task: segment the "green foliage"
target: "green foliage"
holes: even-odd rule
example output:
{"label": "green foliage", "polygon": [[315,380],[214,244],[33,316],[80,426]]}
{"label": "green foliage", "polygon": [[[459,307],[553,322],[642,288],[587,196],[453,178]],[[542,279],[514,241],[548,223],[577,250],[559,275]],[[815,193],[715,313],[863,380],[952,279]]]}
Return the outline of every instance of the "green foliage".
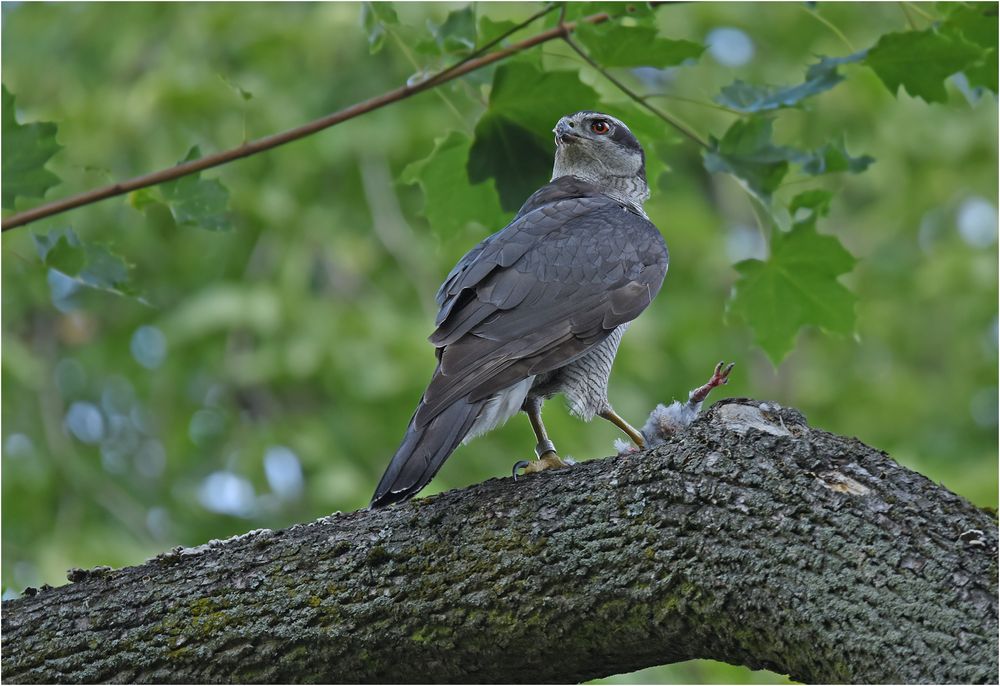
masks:
{"label": "green foliage", "polygon": [[4,180],[2,191],[2,208],[14,210],[16,197],[41,198],[49,188],[60,183],[60,178],[45,168],[46,162],[63,147],[55,141],[57,126],[50,122],[37,122],[29,124],[19,124],[16,117],[15,98],[3,84],[0,108],[2,123],[2,175]]}
{"label": "green foliage", "polygon": [[[229,192],[218,179],[202,179],[200,173],[194,173],[171,181],[162,183],[158,187],[141,189],[130,194],[130,203],[136,210],[147,211],[152,207],[164,206],[168,209],[175,222],[181,226],[191,226],[213,231],[225,231],[231,229],[231,218],[228,209]],[[181,163],[201,158],[200,147],[193,146]]]}
{"label": "green foliage", "polygon": [[779,187],[789,168],[789,162],[795,153],[788,148],[775,145],[772,141],[773,119],[764,117],[745,120],[737,120],[726,132],[721,140],[711,137],[708,150],[703,152],[706,170],[713,173],[729,173],[745,184],[746,188],[764,204],[769,205],[773,192]]}
{"label": "green foliage", "polygon": [[80,285],[120,295],[134,295],[129,282],[129,270],[124,260],[105,247],[91,243],[83,243],[71,228],[51,230],[47,235],[33,234],[36,249],[43,264],[75,280]]}
{"label": "green foliage", "polygon": [[755,339],[776,365],[793,349],[795,336],[802,327],[813,325],[829,332],[847,335],[853,333],[855,324],[854,305],[857,298],[838,281],[838,277],[851,271],[857,262],[835,237],[816,233],[816,219],[827,210],[830,196],[820,191],[795,196],[790,207],[791,211],[807,210],[807,216],[796,222],[787,234],[776,227],[772,230],[770,257],[764,261],[754,259],[742,261],[734,266],[742,277],[735,283],[729,311],[744,319],[754,331]]}
{"label": "green foliage", "polygon": [[[204,229],[217,231],[229,229],[231,224],[227,208],[229,192],[218,179],[202,179],[200,173],[188,175],[159,185],[163,198],[177,223],[183,226],[196,226]],[[201,158],[199,146],[193,146],[182,162],[186,162]]]}
{"label": "green foliage", "polygon": [[477,123],[468,162],[469,179],[473,184],[492,179],[499,195],[502,209],[515,212],[527,197],[550,179],[552,162],[551,130],[561,116],[580,110],[592,108],[598,97],[594,90],[581,82],[575,71],[544,71],[526,60],[516,60],[504,64],[495,70],[488,108]]}
{"label": "green foliage", "polygon": [[873,69],[889,90],[895,94],[901,86],[912,96],[921,98],[928,102],[944,102],[947,96],[944,86],[945,79],[974,62],[980,57],[980,51],[968,43],[932,29],[886,34],[868,51],[864,63]]}
{"label": "green foliage", "polygon": [[789,212],[794,216],[799,209],[805,209],[812,213],[814,217],[824,216],[829,213],[831,202],[834,196],[832,192],[819,189],[799,193],[792,200],[789,206]]}
{"label": "green foliage", "polygon": [[[648,2],[634,2],[599,1],[595,2],[571,2],[565,3],[565,21],[575,21],[583,17],[597,15],[603,13],[612,18],[618,18],[626,16],[644,18],[649,16],[652,12]],[[549,23],[554,23],[556,19],[552,18]]]}
{"label": "green foliage", "polygon": [[370,54],[374,54],[380,51],[383,47],[388,26],[398,24],[398,16],[391,3],[387,2],[375,1],[377,2],[363,2],[361,18],[363,26],[367,34]]}
{"label": "green foliage", "polygon": [[824,146],[820,149],[797,157],[796,161],[800,162],[802,171],[813,176],[832,173],[847,172],[856,174],[865,171],[875,160],[871,155],[863,155],[853,158],[847,151],[843,136],[837,136],[834,141]]}
{"label": "green foliage", "polygon": [[420,185],[424,193],[424,215],[433,230],[443,236],[455,234],[467,224],[474,223],[490,228],[502,225],[509,216],[501,210],[497,194],[492,185],[488,183],[470,184],[464,165],[468,159],[472,142],[469,137],[453,130],[446,137],[438,139],[432,152],[427,158],[408,165],[399,176],[404,183]]}
{"label": "green foliage", "polygon": [[790,147],[775,145],[772,140],[773,119],[767,117],[755,117],[736,121],[727,131],[721,140],[711,138],[709,148],[703,152],[706,169],[713,173],[722,172],[732,174],[766,207],[770,206],[772,193],[779,188],[789,168],[789,164],[794,162],[800,165],[803,172],[812,176],[840,172],[861,173],[875,160],[870,156],[852,157],[848,154],[842,137],[816,151],[802,151]]}
{"label": "green foliage", "polygon": [[[645,148],[652,196],[644,208],[671,246],[671,267],[661,295],[628,332],[616,360],[610,400],[631,423],[703,382],[719,358],[739,362],[726,393],[778,401],[803,410],[815,426],[859,437],[980,505],[996,506],[996,119],[996,98],[955,80],[944,102],[890,96],[859,54],[842,55],[891,35],[931,32],[974,58],[959,68],[973,87],[995,84],[995,5],[968,3],[921,4],[914,31],[898,3],[823,3],[809,12],[791,3],[567,4],[565,20],[609,10],[614,19],[581,44],[596,58],[636,60],[632,47],[594,43],[599,33],[712,43],[698,59],[664,70],[606,66],[615,77],[713,145],[708,152],[620,91],[558,39],[294,143],[177,182],[96,203],[3,235],[2,445],[4,590],[63,582],[67,567],[135,564],[177,544],[193,545],[260,527],[274,528],[365,505],[432,371],[433,292],[458,258],[507,219],[552,172],[552,128],[560,116],[582,108],[606,111],[626,121]],[[5,3],[2,41],[4,80],[26,112],[20,119],[57,121],[61,153],[37,161],[61,180],[60,197],[162,168],[197,143],[220,151],[378,95],[468,55],[473,17],[477,49],[546,7],[540,3],[433,4],[268,3],[121,4]],[[522,417],[457,451],[428,489],[428,494],[505,474],[535,443]],[[580,423],[556,399],[545,406],[547,428],[561,451],[583,459],[608,454],[617,431],[605,422]],[[782,677],[705,661],[614,677],[615,682],[778,682]],[[734,65],[713,35],[721,27],[738,27],[756,50]],[[14,111],[4,92],[3,198],[23,178],[7,171]],[[503,42],[511,45],[555,24],[558,7]],[[915,53],[905,80],[934,73]],[[230,219],[239,231],[186,231],[181,222],[216,229]],[[139,289],[154,307],[117,295]],[[46,189],[16,199],[22,209]]]}
{"label": "green foliage", "polygon": [[838,66],[859,61],[865,57],[865,53],[858,53],[840,58],[822,57],[819,62],[810,66],[806,73],[806,79],[803,83],[792,86],[777,87],[752,85],[739,80],[721,90],[715,101],[722,105],[742,113],[756,113],[788,107],[798,107],[803,100],[829,90],[845,79],[838,71]]}
{"label": "green foliage", "polygon": [[588,49],[590,56],[605,67],[627,67],[650,66],[662,68],[681,64],[687,60],[698,58],[706,48],[702,45],[688,40],[674,40],[658,37],[656,28],[644,26],[627,27],[612,21],[597,25],[584,23],[579,26],[576,32],[580,40]]}
{"label": "green foliage", "polygon": [[477,34],[475,10],[471,4],[461,9],[450,12],[443,23],[439,26],[429,21],[429,27],[433,37],[442,51],[446,53],[457,54],[470,52],[477,46]]}
{"label": "green foliage", "polygon": [[986,88],[996,93],[998,89],[998,36],[1000,32],[998,25],[998,8],[996,3],[954,3],[944,6],[948,16],[942,27],[942,31],[977,45],[981,50],[979,58],[968,65],[963,70],[969,80],[971,86]]}
{"label": "green foliage", "polygon": [[495,21],[486,15],[480,17],[478,27],[478,41],[479,45],[486,45],[503,35],[517,26],[517,23],[509,20],[503,21]]}

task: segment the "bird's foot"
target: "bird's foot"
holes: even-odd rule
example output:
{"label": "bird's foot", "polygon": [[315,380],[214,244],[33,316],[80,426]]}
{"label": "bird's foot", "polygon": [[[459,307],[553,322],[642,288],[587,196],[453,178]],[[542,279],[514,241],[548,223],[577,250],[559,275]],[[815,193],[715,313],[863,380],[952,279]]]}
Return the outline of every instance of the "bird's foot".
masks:
{"label": "bird's foot", "polygon": [[[707,383],[691,391],[687,403],[676,401],[667,406],[660,404],[653,410],[642,429],[642,434],[646,441],[647,446],[652,447],[662,444],[674,434],[690,425],[698,416],[702,403],[714,388],[728,383],[729,376],[734,366],[734,362],[727,365],[721,361],[715,368],[712,376]],[[617,446],[621,455],[624,451],[621,446]]]}
{"label": "bird's foot", "polygon": [[562,458],[552,450],[543,454],[537,459],[532,461],[524,460],[519,461],[514,465],[512,473],[515,480],[517,479],[520,470],[524,470],[524,474],[535,473],[551,469],[555,469],[567,467],[576,464],[572,458]]}
{"label": "bird's foot", "polygon": [[730,374],[735,364],[731,363],[727,365],[721,360],[716,366],[712,376],[708,382],[702,386],[690,392],[688,403],[693,406],[701,403],[708,396],[712,389],[722,385],[726,385]]}

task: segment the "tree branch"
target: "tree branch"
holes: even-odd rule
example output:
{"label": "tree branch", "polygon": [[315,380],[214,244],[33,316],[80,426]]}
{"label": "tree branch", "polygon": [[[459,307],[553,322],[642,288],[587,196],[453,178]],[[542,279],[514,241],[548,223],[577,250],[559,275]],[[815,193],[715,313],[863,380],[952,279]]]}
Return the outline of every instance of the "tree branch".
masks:
{"label": "tree branch", "polygon": [[[170,168],[147,174],[51,202],[13,215],[2,220],[2,232],[89,204],[175,179],[283,145],[438,86],[540,44],[571,33],[579,22],[601,24],[610,18],[607,13],[598,13],[573,22],[562,24],[492,53],[462,59],[457,63],[421,81],[405,85],[295,128],[244,143],[237,147],[183,163]],[[528,18],[523,25],[530,23],[550,10],[550,6]],[[489,43],[497,44],[515,29]],[[475,55],[489,46],[483,46]]]}
{"label": "tree branch", "polygon": [[3,603],[3,674],[6,682],[570,682],[698,657],[775,670],[806,682],[988,683],[997,681],[997,522],[992,516],[858,441],[810,428],[798,412],[746,399],[718,402],[688,429],[651,452],[588,462],[518,480],[502,479],[380,510],[339,514],[283,531],[264,530],[190,549],[176,549],[135,568],[70,574],[76,583]]}
{"label": "tree branch", "polygon": [[648,100],[628,87],[597,62],[574,41],[567,32],[562,36],[564,40],[583,60],[626,95],[638,104],[648,110],[654,115],[703,148],[709,148],[708,142],[696,132],[675,116],[667,113],[649,104]]}

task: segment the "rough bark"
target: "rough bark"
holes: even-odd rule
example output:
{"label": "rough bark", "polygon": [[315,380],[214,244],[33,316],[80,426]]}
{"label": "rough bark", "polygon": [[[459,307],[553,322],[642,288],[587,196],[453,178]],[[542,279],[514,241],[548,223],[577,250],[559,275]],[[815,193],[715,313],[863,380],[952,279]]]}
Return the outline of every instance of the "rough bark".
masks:
{"label": "rough bark", "polygon": [[755,401],[730,399],[716,405],[684,432],[652,452],[585,463],[519,480],[501,479],[382,510],[339,514],[283,531],[261,531],[191,549],[176,549],[137,567],[71,574],[77,582],[3,603],[3,678],[7,682],[571,682],[698,657],[774,670],[805,682],[997,682],[997,524],[994,517],[860,442],[809,428],[799,413]]}

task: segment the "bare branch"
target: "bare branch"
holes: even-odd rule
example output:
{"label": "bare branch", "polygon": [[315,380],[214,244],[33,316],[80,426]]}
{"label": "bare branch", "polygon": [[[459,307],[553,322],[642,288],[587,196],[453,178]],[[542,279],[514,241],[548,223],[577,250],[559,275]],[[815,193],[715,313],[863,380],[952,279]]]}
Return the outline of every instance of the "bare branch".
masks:
{"label": "bare branch", "polygon": [[[470,56],[422,81],[410,83],[292,129],[247,142],[237,147],[164,169],[58,200],[13,215],[2,220],[2,230],[7,231],[69,210],[192,174],[289,143],[443,84],[535,46],[571,33],[579,22],[601,24],[610,18],[607,13],[599,13],[581,19],[577,22],[561,24],[502,49],[476,57]],[[507,36],[551,10],[551,6],[531,16],[517,27],[480,49],[477,53],[499,43]]]}

